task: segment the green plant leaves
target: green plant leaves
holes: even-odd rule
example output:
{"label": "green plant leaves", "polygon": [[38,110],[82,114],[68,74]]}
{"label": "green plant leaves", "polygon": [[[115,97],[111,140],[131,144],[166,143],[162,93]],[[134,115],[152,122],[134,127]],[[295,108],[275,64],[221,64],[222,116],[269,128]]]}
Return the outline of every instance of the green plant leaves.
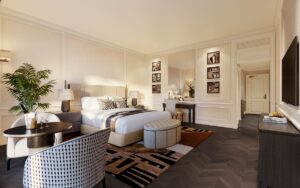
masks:
{"label": "green plant leaves", "polygon": [[[28,111],[35,111],[39,108],[44,109],[50,108],[48,103],[40,103],[41,96],[46,96],[50,91],[51,93],[53,88],[56,82],[53,80],[47,81],[49,78],[50,73],[51,75],[51,70],[46,69],[46,70],[37,71],[31,64],[25,63],[17,69],[14,73],[3,73],[3,83],[6,85],[9,92],[19,103],[23,103],[25,107]],[[17,105],[12,107],[9,111],[13,112],[22,113],[22,110],[19,105]]]}

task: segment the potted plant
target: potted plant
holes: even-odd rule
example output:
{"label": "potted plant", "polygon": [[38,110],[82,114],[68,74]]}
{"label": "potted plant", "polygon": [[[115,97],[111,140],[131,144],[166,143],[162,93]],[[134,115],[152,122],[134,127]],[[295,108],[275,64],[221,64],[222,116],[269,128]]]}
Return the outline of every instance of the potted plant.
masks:
{"label": "potted plant", "polygon": [[54,86],[55,82],[54,80],[48,80],[51,70],[45,70],[37,71],[31,64],[25,63],[24,64],[17,69],[17,70],[12,73],[3,73],[3,81],[7,88],[9,92],[18,102],[18,104],[14,106],[9,109],[10,112],[17,112],[18,114],[35,112],[39,108],[44,110],[49,107],[49,103],[44,103],[40,102],[41,97],[47,95],[50,91],[51,93]]}

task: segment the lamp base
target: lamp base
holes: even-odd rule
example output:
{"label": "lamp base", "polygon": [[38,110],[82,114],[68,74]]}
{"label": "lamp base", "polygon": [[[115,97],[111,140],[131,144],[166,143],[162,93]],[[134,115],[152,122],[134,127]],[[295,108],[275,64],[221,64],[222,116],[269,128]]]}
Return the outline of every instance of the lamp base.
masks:
{"label": "lamp base", "polygon": [[132,98],[132,106],[136,106],[137,104],[137,98]]}
{"label": "lamp base", "polygon": [[61,111],[64,112],[70,112],[70,100],[64,100],[63,102],[62,100]]}

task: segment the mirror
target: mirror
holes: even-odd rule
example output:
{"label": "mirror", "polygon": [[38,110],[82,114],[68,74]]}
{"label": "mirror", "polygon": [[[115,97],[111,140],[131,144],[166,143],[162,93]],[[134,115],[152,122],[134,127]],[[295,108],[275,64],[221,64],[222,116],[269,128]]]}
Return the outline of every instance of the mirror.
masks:
{"label": "mirror", "polygon": [[195,70],[195,50],[188,50],[190,51],[176,52],[178,53],[169,54],[168,59],[168,95],[169,99],[181,99],[185,100],[192,99],[194,98],[195,88],[194,90]]}

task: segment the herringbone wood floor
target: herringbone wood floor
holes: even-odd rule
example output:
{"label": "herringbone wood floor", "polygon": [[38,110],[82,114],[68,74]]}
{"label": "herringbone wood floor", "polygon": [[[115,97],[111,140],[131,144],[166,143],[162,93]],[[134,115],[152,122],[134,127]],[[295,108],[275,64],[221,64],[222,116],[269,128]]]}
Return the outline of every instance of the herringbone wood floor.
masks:
{"label": "herringbone wood floor", "polygon": [[[193,125],[193,127],[212,130],[216,133],[173,166],[169,170],[148,186],[150,188],[208,188],[256,188],[257,178],[258,142],[257,130],[258,116],[246,116],[240,123],[239,130],[234,130],[201,125]],[[12,169],[8,172],[5,171],[5,147],[0,147],[0,187],[4,188],[9,187],[13,188],[22,187],[22,176],[24,161],[26,160],[22,159],[12,160]],[[110,175],[106,176],[107,187],[117,188],[130,187]]]}

